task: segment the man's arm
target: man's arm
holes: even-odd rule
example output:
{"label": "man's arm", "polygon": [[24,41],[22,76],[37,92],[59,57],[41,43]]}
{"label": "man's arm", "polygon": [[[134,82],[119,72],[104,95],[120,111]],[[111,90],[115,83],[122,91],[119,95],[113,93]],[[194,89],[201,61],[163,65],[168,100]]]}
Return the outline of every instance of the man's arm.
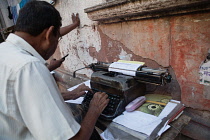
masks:
{"label": "man's arm", "polygon": [[93,131],[97,120],[99,116],[107,105],[109,101],[108,96],[106,93],[96,92],[98,93],[95,93],[93,98],[90,103],[88,112],[87,113],[81,124],[81,127],[78,133],[73,137],[69,140],[89,140]]}
{"label": "man's arm", "polygon": [[78,12],[75,17],[74,13],[73,12],[72,17],[72,21],[73,23],[67,26],[61,28],[60,31],[60,35],[63,36],[70,32],[78,26],[80,25],[80,21]]}
{"label": "man's arm", "polygon": [[[78,26],[80,25],[80,21],[78,12],[75,17],[74,13],[73,12],[72,17],[72,21],[73,23],[64,27],[63,26],[60,30],[60,35],[63,36],[70,32]],[[61,66],[62,63],[64,62],[65,58],[63,59],[64,58],[57,60],[55,59],[51,60],[50,64],[47,66],[50,71],[52,71],[56,69]]]}

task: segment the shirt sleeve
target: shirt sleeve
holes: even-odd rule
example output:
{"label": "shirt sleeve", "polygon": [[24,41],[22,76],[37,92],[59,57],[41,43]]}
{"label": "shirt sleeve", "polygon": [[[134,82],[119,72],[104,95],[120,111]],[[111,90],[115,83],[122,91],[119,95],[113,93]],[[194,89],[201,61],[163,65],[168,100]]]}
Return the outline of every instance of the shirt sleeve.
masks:
{"label": "shirt sleeve", "polygon": [[69,108],[64,101],[61,95],[54,79],[45,65],[39,62],[33,62],[26,64],[18,73],[17,71],[17,76],[15,80],[15,91],[17,103],[23,120],[26,126],[35,138],[41,140],[65,140],[70,138],[74,136],[79,130],[80,126],[75,120]]}

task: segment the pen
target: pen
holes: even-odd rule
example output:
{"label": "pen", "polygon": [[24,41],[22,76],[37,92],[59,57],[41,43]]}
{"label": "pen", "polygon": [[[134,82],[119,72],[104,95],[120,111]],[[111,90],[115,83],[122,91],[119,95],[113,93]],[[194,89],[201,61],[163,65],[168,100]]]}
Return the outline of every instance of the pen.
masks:
{"label": "pen", "polygon": [[65,58],[70,54],[68,54],[63,57],[61,58],[65,60]]}

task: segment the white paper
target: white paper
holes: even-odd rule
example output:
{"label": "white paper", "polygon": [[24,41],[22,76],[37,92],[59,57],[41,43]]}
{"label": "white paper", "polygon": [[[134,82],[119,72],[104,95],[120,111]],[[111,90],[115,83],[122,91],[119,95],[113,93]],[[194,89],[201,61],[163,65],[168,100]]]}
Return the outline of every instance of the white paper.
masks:
{"label": "white paper", "polygon": [[114,119],[113,121],[117,123],[127,127],[134,130],[145,134],[149,136],[156,127],[161,123],[162,119],[162,118],[142,112],[138,111],[133,111],[135,112],[124,112],[123,115],[121,115]]}
{"label": "white paper", "polygon": [[[159,118],[155,116],[138,111],[133,111],[135,112],[124,112],[124,114],[119,116],[112,121],[115,122],[119,124],[123,125],[126,127],[141,133],[147,134],[145,135],[149,136],[154,129],[158,126],[161,121],[162,118]],[[101,132],[101,137],[105,140],[116,140],[113,136],[111,132],[106,129],[102,134]],[[163,127],[162,127],[158,133],[158,136],[161,136],[161,134],[170,128],[170,127],[171,126],[167,125],[167,121]]]}
{"label": "white paper", "polygon": [[[167,116],[170,112],[174,110],[174,108],[179,104],[175,103],[169,102],[162,111],[158,117],[157,117],[153,115],[138,111],[130,112],[123,112],[123,115],[121,115],[117,117],[112,121],[122,125],[134,130],[145,134],[149,136],[156,127],[161,123],[163,118]],[[158,134],[159,136],[171,126],[167,125],[167,121],[165,124],[159,132]]]}
{"label": "white paper", "polygon": [[74,86],[66,90],[71,91],[75,89],[80,85],[84,83],[84,84],[90,88],[90,80],[86,81],[77,85]]}
{"label": "white paper", "polygon": [[210,86],[210,61],[207,62],[202,64],[200,67],[199,76],[200,74],[200,84],[201,84],[205,85]]}
{"label": "white paper", "polygon": [[56,72],[52,71],[49,73],[53,74]]}
{"label": "white paper", "polygon": [[159,115],[159,117],[163,117],[162,118],[167,116],[178,104],[176,103],[168,102],[167,104]]}
{"label": "white paper", "polygon": [[74,100],[66,100],[65,102],[69,103],[80,104],[81,104],[84,99],[84,97],[80,97]]}
{"label": "white paper", "polygon": [[137,69],[141,66],[143,65],[141,64],[128,63],[118,62],[113,62],[109,67],[108,71],[116,72],[121,73],[126,75],[135,76]]}
{"label": "white paper", "polygon": [[[80,97],[74,100],[67,100],[64,102],[70,103],[81,104],[84,98],[85,97]],[[66,90],[71,91],[75,89],[80,85],[84,83],[86,86],[90,87],[90,80],[86,81],[77,85],[74,86]]]}
{"label": "white paper", "polygon": [[158,133],[158,136],[161,136],[163,132],[164,132],[170,128],[170,126],[166,124],[168,124],[168,121],[167,121]]}
{"label": "white paper", "polygon": [[[105,136],[105,132],[101,133],[100,136],[102,137],[103,140],[117,140],[113,137],[112,133],[108,133],[106,132],[106,136]],[[105,130],[106,131],[106,130]]]}

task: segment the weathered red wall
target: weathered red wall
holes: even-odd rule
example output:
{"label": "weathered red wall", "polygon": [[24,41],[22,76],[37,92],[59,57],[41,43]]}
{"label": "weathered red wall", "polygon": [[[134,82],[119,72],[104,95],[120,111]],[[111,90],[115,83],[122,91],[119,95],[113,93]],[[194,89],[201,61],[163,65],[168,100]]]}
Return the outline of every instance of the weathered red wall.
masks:
{"label": "weathered red wall", "polygon": [[[206,94],[210,94],[210,91],[206,91],[204,96],[204,86],[199,84],[199,67],[204,60],[210,47],[210,13],[203,13],[199,14],[194,14],[175,16],[166,17],[154,19],[147,19],[143,20],[120,23],[100,25],[98,30],[100,34],[102,42],[102,47],[98,55],[93,56],[99,60],[111,62],[120,59],[122,50],[126,52],[132,60],[145,61],[148,66],[172,68],[173,77],[176,82],[177,80],[181,90],[180,91],[182,102],[187,106],[203,110],[210,110],[210,98],[206,98]],[[93,49],[89,51],[95,54]],[[174,87],[168,87],[168,91],[169,90]],[[173,84],[169,86],[174,86]]]}
{"label": "weathered red wall", "polygon": [[[120,59],[142,61],[146,62],[146,66],[157,68],[168,68],[173,77],[172,82],[163,87],[159,88],[158,87],[159,93],[170,94],[177,99],[181,99],[186,106],[201,110],[206,110],[210,111],[210,87],[204,86],[199,84],[199,67],[204,60],[210,47],[210,11],[205,13],[202,13],[172,16],[149,19],[145,19],[118,23],[94,25],[94,32],[99,32],[101,41],[101,46],[99,46],[98,50],[94,47],[89,47],[87,51],[91,57],[99,61],[110,62],[114,62]],[[54,56],[61,58],[59,48]]]}
{"label": "weathered red wall", "polygon": [[[171,52],[171,58],[170,63],[174,70],[178,80],[181,87],[182,94],[182,100],[186,105],[191,107],[196,108],[203,110],[210,110],[210,99],[205,98],[204,93],[204,86],[199,84],[199,67],[204,60],[210,47],[210,12],[205,14],[197,14],[182,16],[174,17],[171,21],[171,45],[172,43]],[[207,91],[207,94],[210,94],[210,91]]]}

